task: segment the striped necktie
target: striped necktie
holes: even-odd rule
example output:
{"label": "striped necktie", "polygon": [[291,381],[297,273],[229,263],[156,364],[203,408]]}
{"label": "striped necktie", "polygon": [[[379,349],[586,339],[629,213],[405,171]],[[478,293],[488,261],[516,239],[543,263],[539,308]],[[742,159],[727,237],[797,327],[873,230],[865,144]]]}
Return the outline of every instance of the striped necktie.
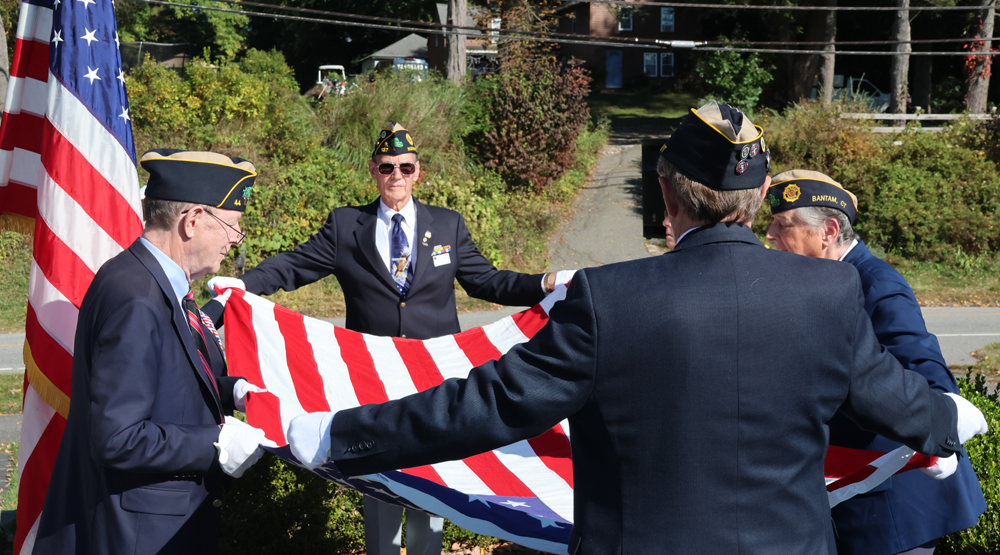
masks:
{"label": "striped necktie", "polygon": [[407,239],[405,233],[402,229],[401,224],[403,220],[403,215],[396,213],[392,218],[393,224],[391,230],[391,260],[392,276],[402,297],[405,299],[409,291],[412,279],[412,265],[410,261],[411,250]]}
{"label": "striped necktie", "polygon": [[205,336],[205,329],[202,323],[201,313],[196,304],[192,291],[188,291],[183,300],[183,306],[185,310],[189,328],[192,334],[197,347],[200,360],[207,376],[214,389],[215,394],[217,398],[221,399],[214,375],[211,370],[209,363],[210,358],[207,347]]}

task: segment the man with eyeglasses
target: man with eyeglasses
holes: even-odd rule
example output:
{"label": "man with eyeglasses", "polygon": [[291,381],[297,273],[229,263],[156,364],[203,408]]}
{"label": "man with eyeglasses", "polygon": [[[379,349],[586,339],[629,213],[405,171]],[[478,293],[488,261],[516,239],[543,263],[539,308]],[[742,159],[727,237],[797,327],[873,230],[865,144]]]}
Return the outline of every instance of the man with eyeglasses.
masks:
{"label": "man with eyeglasses", "polygon": [[217,270],[231,247],[244,237],[238,226],[256,175],[253,163],[215,153],[166,150],[148,151],[140,161],[150,175],[143,202],[144,226],[142,237],[99,269],[81,304],[75,340],[72,377],[73,397],[37,532],[34,553],[53,554],[120,553],[217,553],[221,527],[220,508],[229,477],[238,477],[263,455],[264,433],[232,417],[233,410],[244,410],[247,395],[260,391],[245,380],[227,375],[225,355],[214,329],[201,314],[193,298],[190,283]]}
{"label": "man with eyeglasses", "polygon": [[[498,270],[479,252],[459,212],[420,203],[411,193],[420,173],[418,154],[409,131],[392,121],[379,134],[368,167],[380,197],[368,205],[333,209],[324,227],[295,250],[273,256],[247,272],[242,278],[216,277],[208,282],[210,291],[228,287],[244,288],[255,294],[271,294],[280,289],[291,291],[332,274],[336,276],[346,296],[346,328],[373,335],[426,339],[460,332],[454,288],[456,278],[470,296],[503,305],[532,306],[555,288],[557,273],[529,274]],[[401,509],[366,498],[366,514],[380,513],[378,530],[368,519],[366,539],[368,553],[386,553],[398,546]],[[407,551],[410,555],[440,552],[441,519],[436,517],[429,524],[435,532],[414,542],[415,521],[428,518],[413,510],[408,517]],[[208,310],[216,321],[221,310],[212,311]],[[569,274],[562,274],[562,282],[568,281]]]}

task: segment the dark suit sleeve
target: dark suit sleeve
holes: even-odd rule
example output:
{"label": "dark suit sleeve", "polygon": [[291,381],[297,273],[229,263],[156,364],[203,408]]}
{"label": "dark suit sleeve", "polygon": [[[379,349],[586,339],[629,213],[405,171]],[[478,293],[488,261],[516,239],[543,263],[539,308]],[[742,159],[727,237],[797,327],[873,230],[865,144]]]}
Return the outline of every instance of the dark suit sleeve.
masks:
{"label": "dark suit sleeve", "polygon": [[333,419],[331,430],[331,459],[344,474],[358,475],[464,458],[538,435],[580,409],[591,394],[596,372],[597,344],[597,325],[586,277],[580,271],[573,280],[566,299],[553,308],[549,323],[528,342],[514,347],[499,360],[474,368],[467,379],[449,379],[438,386],[399,400],[365,406],[338,412]]}
{"label": "dark suit sleeve", "polygon": [[219,390],[222,407],[223,412],[229,414],[236,410],[233,389],[237,381],[245,379],[241,377],[231,376],[221,376],[216,378]]}
{"label": "dark suit sleeve", "polygon": [[864,299],[859,285],[855,285],[858,297],[856,306],[854,338],[852,344],[855,357],[851,374],[849,394],[841,410],[861,428],[877,433],[930,456],[948,456],[960,448],[957,442],[957,411],[954,403],[942,393],[930,389],[925,378],[918,373],[903,369],[898,361],[880,345],[872,329],[871,321],[863,308]]}
{"label": "dark suit sleeve", "polygon": [[458,245],[456,250],[457,264],[456,278],[470,296],[498,304],[516,306],[531,306],[541,301],[545,296],[541,282],[543,274],[527,274],[497,269],[482,255],[473,241],[462,216],[458,217],[456,234]]}
{"label": "dark suit sleeve", "polygon": [[327,221],[323,227],[307,241],[297,247],[292,251],[284,252],[264,260],[241,277],[249,292],[260,295],[269,295],[280,289],[291,291],[319,280],[333,273],[336,267],[337,243],[336,211],[331,211]]}
{"label": "dark suit sleeve", "polygon": [[[200,426],[150,421],[150,410],[157,395],[171,394],[159,389],[161,350],[164,341],[176,337],[173,328],[162,329],[157,310],[147,298],[133,298],[110,312],[95,335],[97,343],[93,349],[93,355],[88,413],[91,439],[90,454],[102,466],[135,472],[203,472],[208,470],[216,459],[216,450],[213,444],[218,439],[220,431],[217,425]],[[84,395],[81,402],[89,401]]]}
{"label": "dark suit sleeve", "polygon": [[907,284],[888,280],[880,280],[870,287],[866,295],[866,307],[870,315],[876,336],[881,344],[906,368],[923,375],[931,387],[947,392],[958,393],[958,387],[953,375],[946,365],[937,338],[927,331],[920,309],[912,290]]}

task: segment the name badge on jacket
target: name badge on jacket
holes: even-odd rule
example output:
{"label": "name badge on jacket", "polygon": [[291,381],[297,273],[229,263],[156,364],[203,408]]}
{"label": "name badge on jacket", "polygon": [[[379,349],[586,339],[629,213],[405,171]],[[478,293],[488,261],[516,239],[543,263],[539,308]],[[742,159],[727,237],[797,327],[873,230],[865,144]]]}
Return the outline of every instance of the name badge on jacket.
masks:
{"label": "name badge on jacket", "polygon": [[446,265],[451,263],[450,255],[451,247],[450,245],[444,246],[438,245],[434,247],[432,254],[432,259],[435,267]]}

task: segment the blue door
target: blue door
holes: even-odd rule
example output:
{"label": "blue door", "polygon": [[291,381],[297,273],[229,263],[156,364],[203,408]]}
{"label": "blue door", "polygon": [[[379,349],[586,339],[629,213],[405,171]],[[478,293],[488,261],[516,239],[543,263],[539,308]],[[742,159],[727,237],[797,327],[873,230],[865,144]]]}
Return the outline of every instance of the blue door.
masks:
{"label": "blue door", "polygon": [[618,89],[622,88],[622,57],[623,55],[621,50],[606,50],[606,88],[613,89]]}

